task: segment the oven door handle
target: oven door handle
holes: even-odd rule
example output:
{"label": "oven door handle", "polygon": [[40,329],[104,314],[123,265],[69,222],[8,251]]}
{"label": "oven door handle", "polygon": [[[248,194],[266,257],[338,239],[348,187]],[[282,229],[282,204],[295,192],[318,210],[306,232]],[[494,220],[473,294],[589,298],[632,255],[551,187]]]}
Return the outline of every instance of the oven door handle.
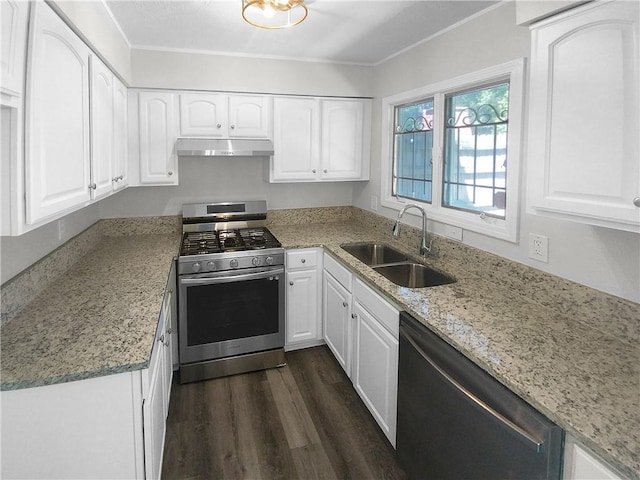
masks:
{"label": "oven door handle", "polygon": [[258,279],[262,279],[284,274],[284,269],[281,268],[271,270],[253,273],[217,276],[201,276],[197,278],[184,278],[180,279],[180,283],[186,285],[204,285],[220,283],[225,283],[239,281]]}

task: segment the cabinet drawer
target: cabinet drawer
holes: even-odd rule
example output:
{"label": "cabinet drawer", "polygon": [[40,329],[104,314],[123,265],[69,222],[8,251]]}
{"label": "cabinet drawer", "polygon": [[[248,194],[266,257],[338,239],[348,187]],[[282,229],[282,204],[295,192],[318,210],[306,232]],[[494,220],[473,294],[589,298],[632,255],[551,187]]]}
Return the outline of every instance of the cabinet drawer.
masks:
{"label": "cabinet drawer", "polygon": [[314,268],[318,265],[320,254],[319,249],[302,249],[298,250],[286,251],[286,265],[287,269]]}
{"label": "cabinet drawer", "polygon": [[362,306],[372,315],[397,339],[399,330],[399,311],[392,305],[360,280],[356,279],[354,287],[354,292],[355,300]]}
{"label": "cabinet drawer", "polygon": [[327,254],[324,254],[324,269],[328,272],[345,287],[348,292],[352,292],[352,273],[348,269],[337,262],[334,258]]}

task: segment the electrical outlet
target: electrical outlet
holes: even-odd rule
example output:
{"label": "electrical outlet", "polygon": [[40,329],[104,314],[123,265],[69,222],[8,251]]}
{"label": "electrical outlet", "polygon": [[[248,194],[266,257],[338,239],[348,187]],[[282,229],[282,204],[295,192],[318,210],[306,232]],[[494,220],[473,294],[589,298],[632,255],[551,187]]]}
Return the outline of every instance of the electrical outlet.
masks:
{"label": "electrical outlet", "polygon": [[372,195],[371,198],[371,208],[373,211],[377,211],[378,209],[378,197],[374,195]]}
{"label": "electrical outlet", "polygon": [[444,229],[445,236],[446,236],[453,239],[458,241],[462,241],[462,238],[463,232],[462,228],[449,225],[445,224]]}
{"label": "electrical outlet", "polygon": [[546,263],[548,263],[548,238],[547,236],[531,233],[529,235],[529,257],[536,260]]}

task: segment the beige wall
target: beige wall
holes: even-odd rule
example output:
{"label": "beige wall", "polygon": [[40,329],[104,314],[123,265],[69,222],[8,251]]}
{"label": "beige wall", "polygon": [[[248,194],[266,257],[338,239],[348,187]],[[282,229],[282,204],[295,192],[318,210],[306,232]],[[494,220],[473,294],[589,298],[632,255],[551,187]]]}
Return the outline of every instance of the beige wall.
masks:
{"label": "beige wall", "polygon": [[239,57],[193,53],[182,53],[133,49],[132,54],[133,76],[134,86],[144,88],[165,88],[289,94],[328,96],[373,96],[372,72],[371,67],[315,62]]}

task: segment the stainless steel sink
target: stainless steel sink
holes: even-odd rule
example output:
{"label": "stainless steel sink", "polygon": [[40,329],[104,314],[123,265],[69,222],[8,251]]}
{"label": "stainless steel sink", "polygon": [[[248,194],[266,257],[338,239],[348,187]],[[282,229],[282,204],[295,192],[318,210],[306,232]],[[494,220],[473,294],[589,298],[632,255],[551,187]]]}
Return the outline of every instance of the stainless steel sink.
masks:
{"label": "stainless steel sink", "polygon": [[407,256],[401,252],[383,244],[367,243],[360,243],[356,244],[352,244],[342,245],[342,248],[349,253],[365,264],[371,266],[394,263],[403,262],[408,260]]}
{"label": "stainless steel sink", "polygon": [[389,280],[397,285],[412,288],[419,288],[436,286],[454,283],[456,280],[440,272],[418,263],[403,263],[399,264],[374,266],[372,268]]}

